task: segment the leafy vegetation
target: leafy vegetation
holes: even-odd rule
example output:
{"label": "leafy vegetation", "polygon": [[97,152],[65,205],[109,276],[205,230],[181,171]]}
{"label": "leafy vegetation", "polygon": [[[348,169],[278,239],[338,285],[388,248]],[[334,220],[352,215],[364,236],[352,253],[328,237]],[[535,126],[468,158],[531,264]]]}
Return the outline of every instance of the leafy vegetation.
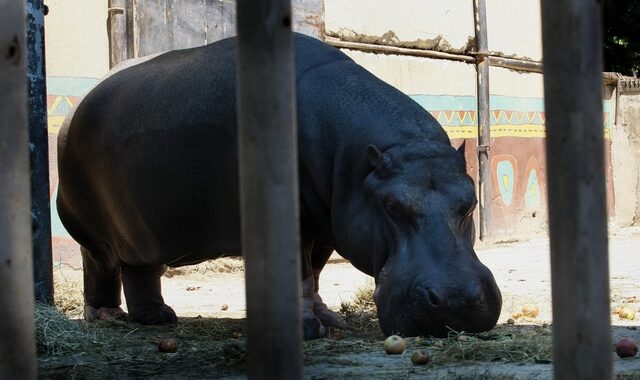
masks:
{"label": "leafy vegetation", "polygon": [[610,0],[605,2],[604,13],[604,63],[605,71],[614,72],[619,72],[625,75],[637,77],[640,73],[640,0]]}

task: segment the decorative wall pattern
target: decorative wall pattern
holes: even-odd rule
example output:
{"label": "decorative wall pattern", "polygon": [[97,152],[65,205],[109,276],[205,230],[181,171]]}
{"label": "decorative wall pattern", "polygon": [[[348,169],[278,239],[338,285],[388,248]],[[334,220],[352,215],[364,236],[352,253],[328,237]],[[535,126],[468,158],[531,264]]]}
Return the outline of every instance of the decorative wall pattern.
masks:
{"label": "decorative wall pattern", "polygon": [[[488,228],[497,236],[508,236],[512,238],[546,228],[546,189],[545,148],[544,139],[546,134],[545,125],[544,100],[540,98],[528,98],[500,96],[492,95],[490,101],[491,106],[490,115],[491,140],[490,157],[492,180],[492,192],[491,217]],[[471,96],[445,96],[413,95],[412,98],[432,114],[444,128],[455,145],[459,144],[461,139],[470,139],[466,149],[476,145],[477,133],[477,99]],[[603,132],[608,146],[610,126],[610,102],[605,100],[603,104]],[[466,153],[471,176],[477,180],[476,151]]]}

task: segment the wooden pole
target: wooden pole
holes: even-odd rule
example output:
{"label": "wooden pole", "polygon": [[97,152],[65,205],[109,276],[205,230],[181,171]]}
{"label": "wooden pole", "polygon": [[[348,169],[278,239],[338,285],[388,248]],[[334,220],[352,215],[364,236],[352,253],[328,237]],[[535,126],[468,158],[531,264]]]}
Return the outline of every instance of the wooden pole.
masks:
{"label": "wooden pole", "polygon": [[475,29],[477,48],[476,54],[477,76],[478,125],[478,182],[479,204],[479,238],[484,241],[488,239],[490,233],[492,189],[491,164],[489,159],[491,142],[490,133],[490,106],[489,73],[490,63],[488,51],[488,46],[486,12],[485,0],[474,0]]}
{"label": "wooden pole", "polygon": [[50,201],[49,160],[47,116],[47,103],[45,59],[44,7],[43,0],[27,0],[27,61],[29,130],[31,181],[31,202],[34,279],[35,301],[53,305],[54,301],[53,272]]}
{"label": "wooden pole", "polygon": [[27,48],[25,41],[25,1],[0,1],[0,185],[0,279],[2,279],[2,291],[0,291],[0,308],[3,314],[0,324],[0,379],[36,379],[36,371],[32,253],[31,211],[27,111],[27,89],[26,70]]}
{"label": "wooden pole", "polygon": [[295,106],[295,85],[290,0],[267,0],[261,1],[239,0],[237,4],[238,30],[238,110],[242,237],[242,249],[246,262],[247,324],[247,357],[249,379],[296,379],[302,377],[301,276],[299,232],[297,146]]}
{"label": "wooden pole", "polygon": [[553,318],[553,352],[554,374],[556,379],[612,379],[610,310],[608,272],[608,250],[604,154],[604,136],[602,118],[602,37],[600,2],[571,0],[542,0],[542,12],[548,188]]}

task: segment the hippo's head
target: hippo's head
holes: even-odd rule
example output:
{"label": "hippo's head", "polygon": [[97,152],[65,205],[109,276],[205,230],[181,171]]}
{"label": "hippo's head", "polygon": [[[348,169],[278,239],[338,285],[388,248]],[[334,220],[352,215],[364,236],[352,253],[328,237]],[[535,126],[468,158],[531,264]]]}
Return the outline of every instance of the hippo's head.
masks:
{"label": "hippo's head", "polygon": [[474,231],[473,212],[477,202],[473,182],[466,172],[466,166],[463,153],[444,143],[421,142],[389,148],[383,152],[373,145],[368,147],[367,154],[373,169],[364,182],[365,194],[379,224],[374,230],[377,236],[372,237],[374,254],[377,263],[374,272],[376,287],[374,296],[381,328],[385,334],[446,336],[450,330],[473,332],[487,331],[495,326],[501,310],[501,294],[489,269],[480,262],[473,249]]}

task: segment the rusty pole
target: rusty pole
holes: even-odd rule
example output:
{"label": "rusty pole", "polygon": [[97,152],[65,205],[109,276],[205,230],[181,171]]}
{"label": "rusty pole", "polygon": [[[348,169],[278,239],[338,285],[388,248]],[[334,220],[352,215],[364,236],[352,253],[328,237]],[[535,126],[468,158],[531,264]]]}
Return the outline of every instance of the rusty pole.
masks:
{"label": "rusty pole", "polygon": [[475,31],[477,48],[475,53],[476,57],[477,75],[478,125],[478,183],[479,205],[479,238],[483,241],[487,240],[490,234],[489,227],[491,220],[491,205],[492,193],[491,166],[489,157],[490,151],[490,104],[489,75],[490,61],[488,51],[488,46],[486,12],[485,0],[474,0],[474,9]]}
{"label": "rusty pole", "polygon": [[297,145],[293,40],[291,29],[291,0],[266,0],[262,1],[238,0],[237,6],[238,48],[237,92],[238,108],[241,217],[242,221],[242,249],[246,263],[247,328],[247,352],[248,374],[250,379],[302,379],[301,280],[298,193]]}
{"label": "rusty pole", "polygon": [[542,0],[542,12],[547,163],[553,319],[553,353],[554,373],[555,379],[612,379],[612,369],[606,196],[604,162],[604,134],[602,122],[602,29],[600,1]]}
{"label": "rusty pole", "polygon": [[32,263],[32,232],[28,141],[29,137],[27,107],[27,77],[26,70],[27,48],[25,41],[25,1],[0,1],[0,185],[0,279],[2,279],[2,290],[0,294],[0,309],[3,313],[0,329],[0,379],[34,379],[37,377],[34,323],[33,270]]}
{"label": "rusty pole", "polygon": [[27,48],[28,105],[30,145],[32,219],[34,279],[34,294],[36,301],[52,305],[54,301],[53,270],[50,203],[49,161],[46,90],[44,23],[45,9],[43,0],[27,0]]}

